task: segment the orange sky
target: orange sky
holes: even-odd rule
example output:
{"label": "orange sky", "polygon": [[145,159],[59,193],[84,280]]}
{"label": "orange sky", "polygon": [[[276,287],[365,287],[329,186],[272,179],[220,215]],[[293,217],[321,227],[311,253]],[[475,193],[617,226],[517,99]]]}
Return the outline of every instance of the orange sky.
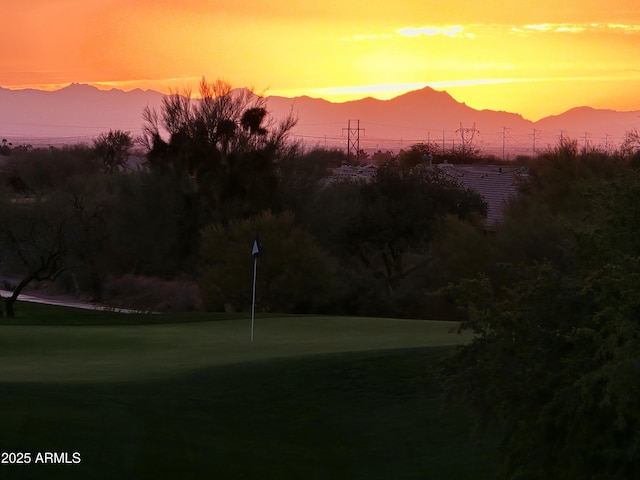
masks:
{"label": "orange sky", "polygon": [[340,101],[367,96],[387,98],[428,85],[444,90],[473,107],[517,112],[532,120],[580,105],[627,110],[640,109],[640,2],[636,0],[493,0],[474,1],[360,0],[341,1],[244,0],[9,0],[3,7],[3,26],[0,36],[0,87],[54,89],[72,82],[91,83],[103,88],[152,88],[162,91],[196,85],[201,77],[226,79],[236,87],[249,86],[273,95],[308,95]]}

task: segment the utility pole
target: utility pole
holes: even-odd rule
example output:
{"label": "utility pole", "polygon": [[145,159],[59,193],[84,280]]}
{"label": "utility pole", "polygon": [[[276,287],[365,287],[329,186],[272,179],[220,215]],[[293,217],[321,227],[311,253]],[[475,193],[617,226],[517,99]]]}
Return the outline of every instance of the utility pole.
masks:
{"label": "utility pole", "polygon": [[[348,127],[342,129],[343,133],[347,129],[348,142],[348,146],[347,153],[350,158],[352,151],[354,151],[356,159],[359,158],[360,150],[360,132],[365,130],[360,128],[360,120],[348,120]],[[352,126],[352,122],[354,122],[354,126]]]}
{"label": "utility pole", "polygon": [[536,151],[536,143],[538,130],[534,128],[533,131],[532,135],[533,141],[532,150],[534,158],[535,157],[537,152]]}
{"label": "utility pole", "polygon": [[507,130],[509,130],[511,129],[504,126],[503,125],[502,136],[502,159],[504,162],[505,158],[505,148],[506,134]]}

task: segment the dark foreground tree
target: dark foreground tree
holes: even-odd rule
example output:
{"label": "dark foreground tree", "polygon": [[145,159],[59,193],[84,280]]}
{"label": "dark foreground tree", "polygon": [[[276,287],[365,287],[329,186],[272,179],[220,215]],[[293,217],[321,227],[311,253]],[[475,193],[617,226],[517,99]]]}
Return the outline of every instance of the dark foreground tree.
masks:
{"label": "dark foreground tree", "polygon": [[636,478],[640,472],[640,286],[640,241],[636,229],[640,211],[640,174],[629,169],[625,174],[595,187],[582,187],[582,197],[588,199],[581,222],[569,221],[576,214],[554,218],[566,231],[562,261],[542,261],[537,263],[501,265],[511,281],[506,288],[498,288],[490,277],[482,276],[447,289],[469,310],[470,320],[463,326],[477,333],[474,342],[461,348],[447,368],[448,399],[462,401],[472,406],[483,426],[496,422],[504,428],[504,453],[501,472],[502,478],[517,479],[557,478],[568,479],[619,479]]}
{"label": "dark foreground tree", "polygon": [[266,209],[279,210],[279,188],[278,168],[280,160],[296,151],[296,145],[289,140],[289,133],[297,121],[291,116],[277,121],[269,116],[264,98],[247,90],[233,90],[229,84],[220,80],[210,83],[203,79],[200,86],[200,99],[192,99],[189,92],[164,97],[160,111],[145,109],[144,139],[148,148],[147,160],[152,172],[170,180],[174,191],[178,193],[182,201],[181,213],[175,220],[176,237],[179,243],[180,261],[186,265],[193,263],[197,253],[199,233],[204,226],[214,222],[227,222],[239,218],[247,218]]}
{"label": "dark foreground tree", "polygon": [[15,316],[14,305],[20,294],[29,284],[35,281],[54,280],[67,269],[66,261],[70,248],[69,230],[71,217],[58,203],[51,201],[40,204],[28,204],[4,203],[0,209],[0,258],[4,274],[12,274],[18,278],[17,283],[11,286],[11,294],[3,299],[6,315],[11,318]]}
{"label": "dark foreground tree", "polygon": [[453,179],[438,169],[424,168],[403,171],[393,162],[379,168],[374,180],[369,183],[353,185],[357,190],[349,218],[338,221],[346,229],[342,233],[345,251],[383,282],[391,293],[399,281],[418,263],[425,260],[427,251],[443,219],[448,215],[454,215],[461,219],[467,219],[473,215],[486,215],[486,205],[480,195],[463,187]]}
{"label": "dark foreground tree", "polygon": [[129,150],[133,145],[133,140],[129,132],[118,130],[110,130],[109,132],[100,134],[94,141],[93,148],[101,164],[102,169],[104,173],[111,174],[115,173],[125,168],[128,160]]}

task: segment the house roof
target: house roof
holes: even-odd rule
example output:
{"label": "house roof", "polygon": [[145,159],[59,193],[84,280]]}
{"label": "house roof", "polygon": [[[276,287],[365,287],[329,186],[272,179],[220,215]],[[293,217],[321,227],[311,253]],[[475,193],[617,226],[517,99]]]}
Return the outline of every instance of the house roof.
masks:
{"label": "house roof", "polygon": [[464,165],[440,164],[434,166],[459,181],[462,185],[479,193],[485,200],[488,206],[486,225],[491,227],[501,223],[504,217],[504,212],[507,202],[518,193],[518,185],[521,179],[529,173],[526,167],[483,165]]}
{"label": "house roof", "polygon": [[374,163],[362,166],[357,166],[343,165],[332,170],[331,179],[334,180],[343,180],[347,179],[354,180],[362,180],[369,181],[374,177],[378,168]]}
{"label": "house roof", "polygon": [[[427,168],[436,168],[441,170],[458,181],[463,186],[479,193],[487,203],[487,216],[486,223],[487,227],[492,227],[502,222],[506,203],[518,193],[518,186],[520,179],[527,175],[528,171],[526,167],[483,165],[437,164],[428,166]],[[363,166],[355,166],[343,165],[333,170],[329,182],[346,179],[370,181],[378,170],[374,164]]]}

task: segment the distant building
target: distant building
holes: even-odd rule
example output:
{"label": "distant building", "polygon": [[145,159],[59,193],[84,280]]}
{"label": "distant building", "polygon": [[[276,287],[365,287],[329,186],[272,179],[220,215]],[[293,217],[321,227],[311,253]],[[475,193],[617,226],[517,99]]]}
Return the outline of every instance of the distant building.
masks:
{"label": "distant building", "polygon": [[370,164],[362,166],[351,166],[346,164],[334,169],[333,169],[329,178],[329,182],[350,180],[357,181],[371,181],[376,175],[378,168],[375,164]]}
{"label": "distant building", "polygon": [[485,199],[488,208],[486,224],[489,228],[495,226],[503,221],[505,207],[509,200],[517,195],[519,182],[528,175],[527,167],[483,165],[466,165],[440,164],[433,167],[440,169],[450,176],[457,180],[464,186],[477,192]]}
{"label": "distant building", "polygon": [[[528,175],[527,167],[484,165],[430,164],[430,158],[424,158],[423,168],[435,168],[439,169],[459,182],[464,187],[472,189],[481,195],[487,204],[487,213],[486,226],[490,228],[494,227],[503,221],[505,208],[509,200],[518,194],[518,185],[522,178]],[[350,180],[370,182],[375,176],[379,167],[373,164],[363,166],[357,166],[343,165],[337,168],[333,169],[327,183]]]}

